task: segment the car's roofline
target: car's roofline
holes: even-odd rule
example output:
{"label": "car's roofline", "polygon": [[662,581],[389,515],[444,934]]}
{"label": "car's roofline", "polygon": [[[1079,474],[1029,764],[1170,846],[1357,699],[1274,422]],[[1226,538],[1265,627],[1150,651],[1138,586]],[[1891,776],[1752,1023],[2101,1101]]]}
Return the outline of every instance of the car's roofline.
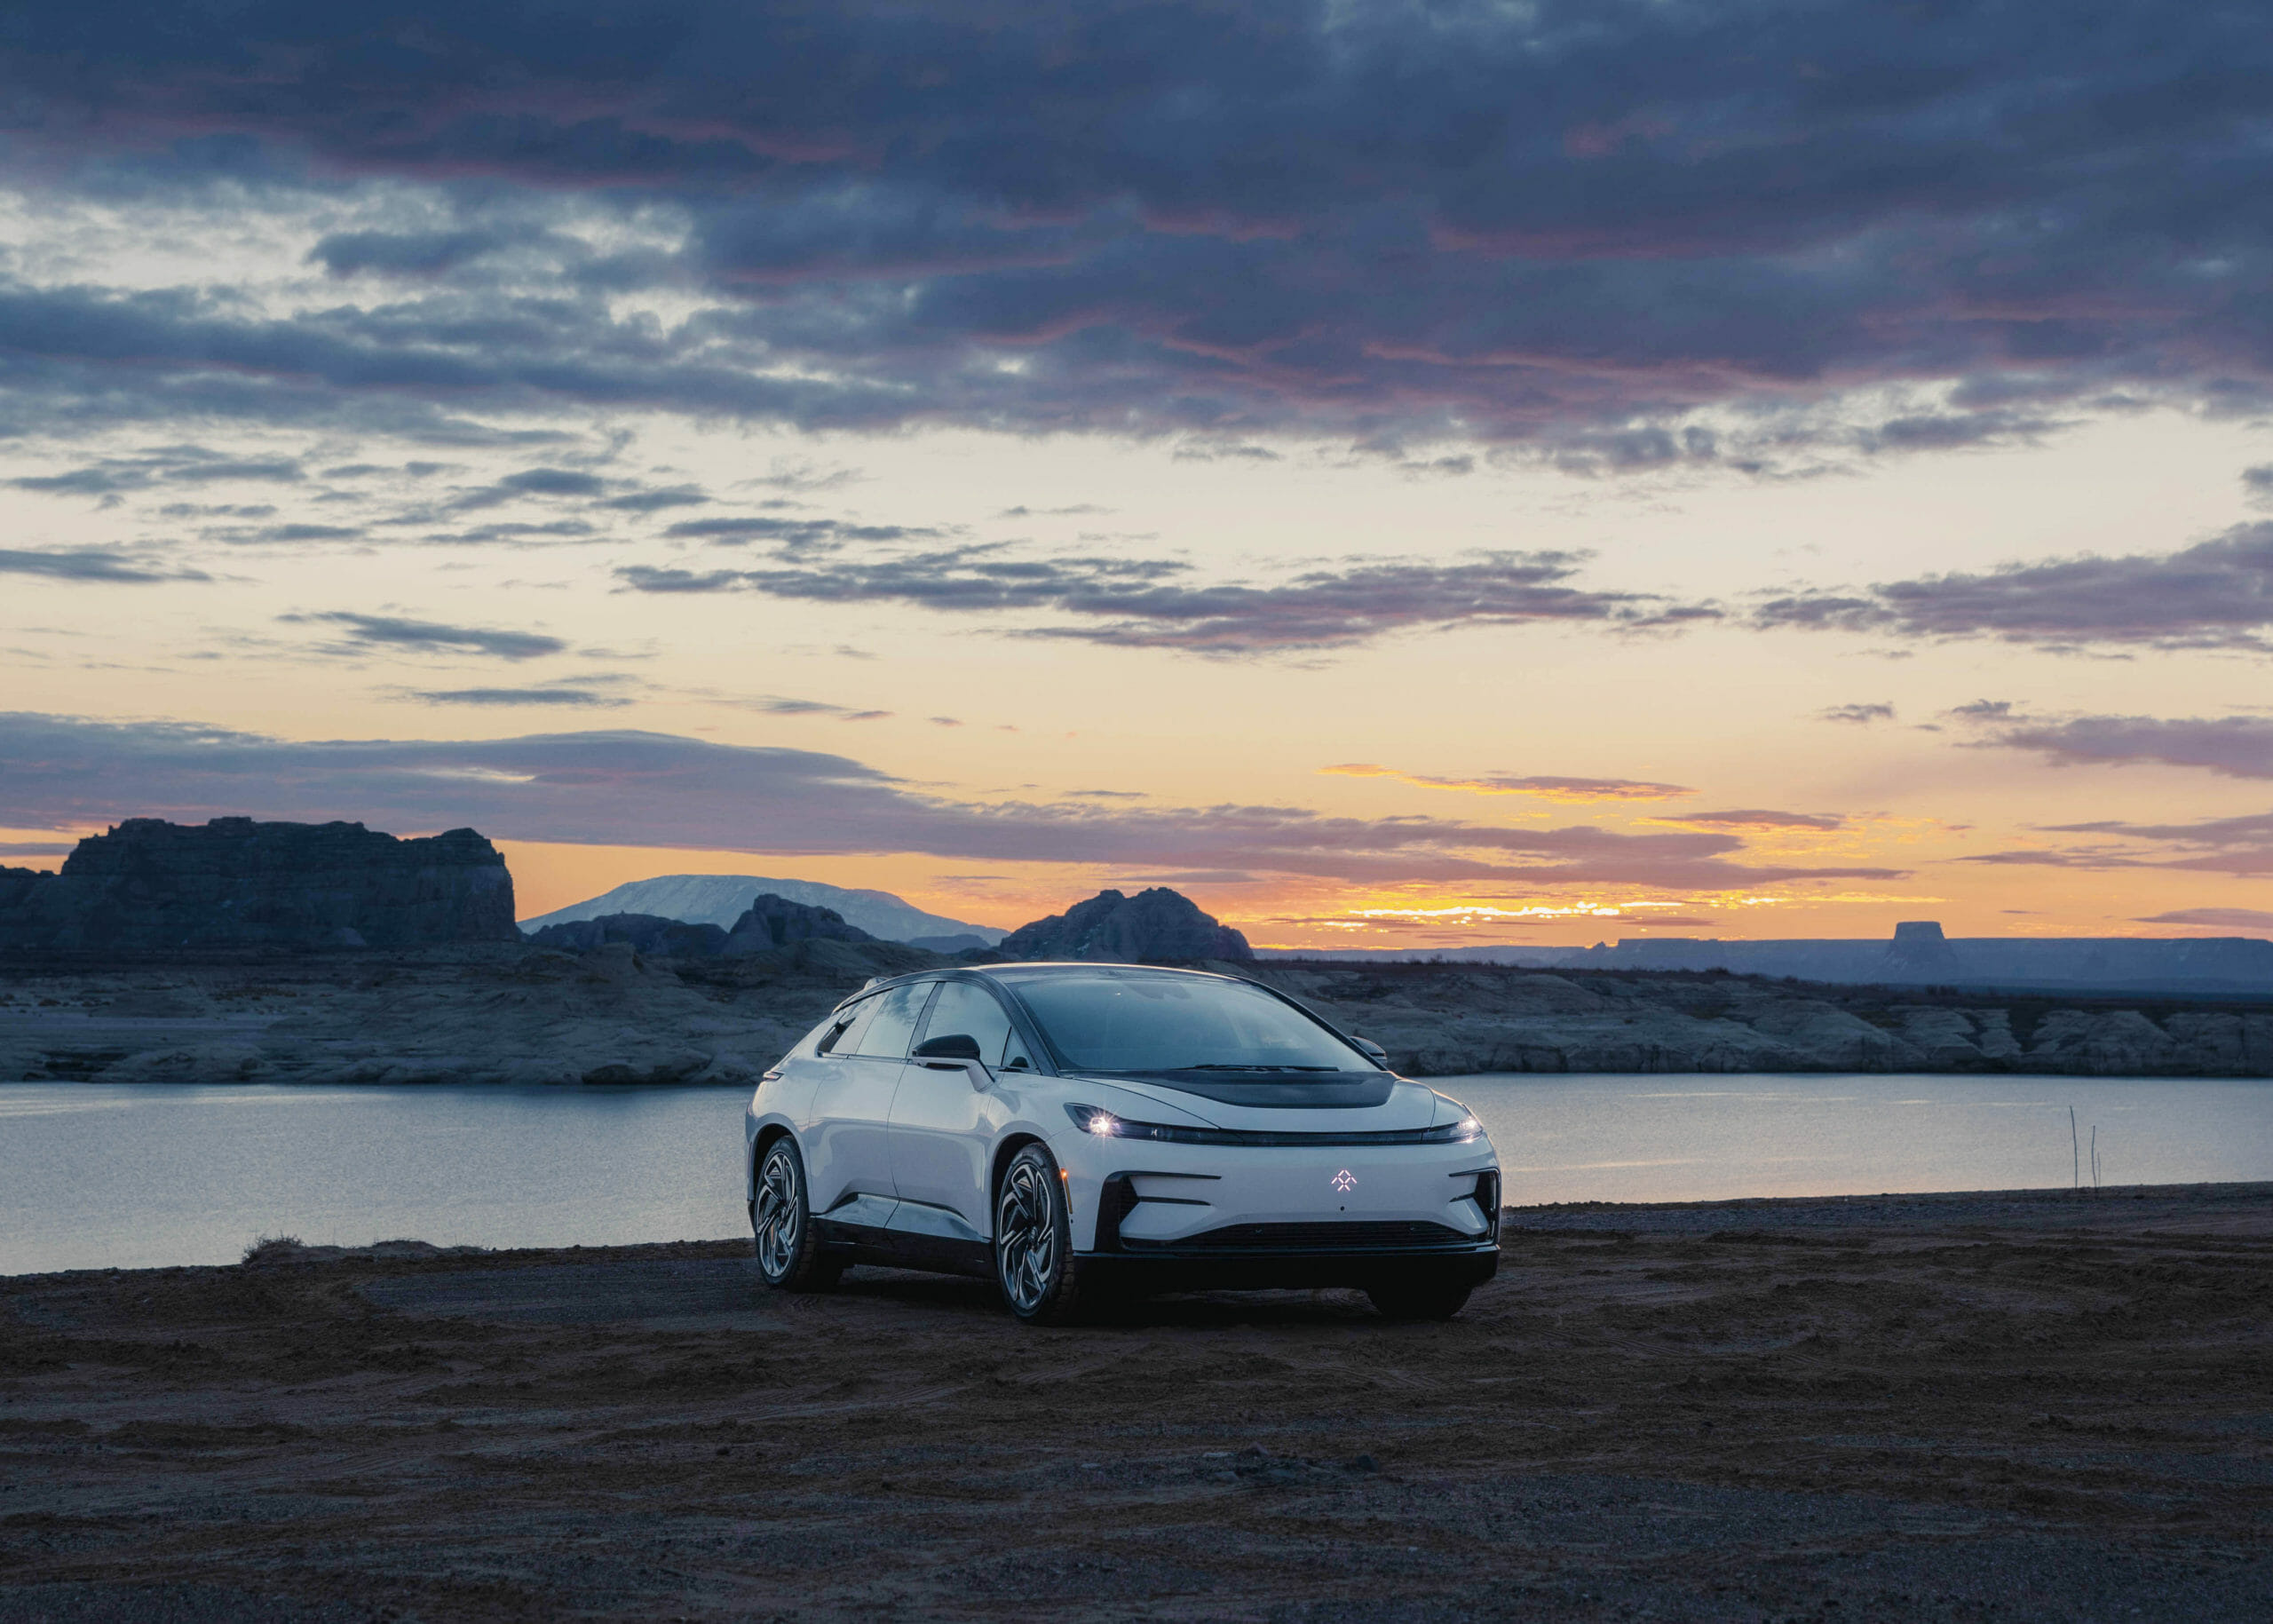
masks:
{"label": "car's roofline", "polygon": [[1160,964],[1082,961],[1038,961],[986,964],[946,965],[870,979],[843,1002],[874,992],[926,978],[953,978],[969,977],[1008,980],[1043,972],[1092,972],[1102,970],[1134,970],[1144,973],[1212,979],[1244,985],[1257,985],[1238,976]]}

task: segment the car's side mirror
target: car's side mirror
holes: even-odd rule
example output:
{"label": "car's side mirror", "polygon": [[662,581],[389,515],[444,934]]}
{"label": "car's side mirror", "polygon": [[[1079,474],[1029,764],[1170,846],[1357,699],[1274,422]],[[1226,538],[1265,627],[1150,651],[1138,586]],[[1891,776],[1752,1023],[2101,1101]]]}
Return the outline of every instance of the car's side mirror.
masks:
{"label": "car's side mirror", "polygon": [[1353,1034],[1351,1037],[1354,1043],[1377,1064],[1386,1068],[1388,1062],[1388,1054],[1383,1047],[1366,1037]]}
{"label": "car's side mirror", "polygon": [[919,1060],[936,1059],[978,1061],[982,1059],[981,1050],[975,1038],[968,1034],[957,1033],[929,1039],[914,1049],[914,1057]]}

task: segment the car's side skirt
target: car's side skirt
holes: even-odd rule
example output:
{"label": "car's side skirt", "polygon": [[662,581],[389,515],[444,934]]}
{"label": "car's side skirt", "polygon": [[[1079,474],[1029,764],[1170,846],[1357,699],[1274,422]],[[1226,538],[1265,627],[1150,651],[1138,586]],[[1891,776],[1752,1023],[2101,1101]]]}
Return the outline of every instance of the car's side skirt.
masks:
{"label": "car's side skirt", "polygon": [[994,1270],[991,1245],[956,1214],[939,1207],[864,1194],[852,1197],[814,1220],[816,1233],[828,1252],[843,1262],[989,1278]]}

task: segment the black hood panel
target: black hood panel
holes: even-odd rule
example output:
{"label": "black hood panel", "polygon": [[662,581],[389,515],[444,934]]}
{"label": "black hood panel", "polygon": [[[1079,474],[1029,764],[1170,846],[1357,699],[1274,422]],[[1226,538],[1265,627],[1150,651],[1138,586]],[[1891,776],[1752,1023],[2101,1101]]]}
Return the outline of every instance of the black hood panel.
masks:
{"label": "black hood panel", "polygon": [[1189,1071],[1161,1071],[1122,1073],[1089,1073],[1107,1078],[1123,1076],[1228,1105],[1270,1109],[1346,1109],[1380,1106],[1390,1098],[1398,1079],[1387,1072],[1341,1073],[1330,1077],[1302,1073],[1229,1074]]}

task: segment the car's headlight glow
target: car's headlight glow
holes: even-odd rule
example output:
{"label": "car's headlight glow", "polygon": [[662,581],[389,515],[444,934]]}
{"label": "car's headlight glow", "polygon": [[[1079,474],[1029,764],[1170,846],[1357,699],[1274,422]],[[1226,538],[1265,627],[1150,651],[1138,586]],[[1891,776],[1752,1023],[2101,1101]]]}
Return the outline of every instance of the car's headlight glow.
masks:
{"label": "car's headlight glow", "polygon": [[1482,1123],[1472,1114],[1468,1114],[1453,1127],[1451,1137],[1453,1142],[1460,1143],[1470,1142],[1480,1137],[1484,1131]]}
{"label": "car's headlight glow", "polygon": [[1100,1137],[1116,1137],[1123,1127],[1121,1121],[1110,1112],[1099,1107],[1085,1105],[1067,1104],[1065,1108],[1075,1125],[1084,1131]]}

